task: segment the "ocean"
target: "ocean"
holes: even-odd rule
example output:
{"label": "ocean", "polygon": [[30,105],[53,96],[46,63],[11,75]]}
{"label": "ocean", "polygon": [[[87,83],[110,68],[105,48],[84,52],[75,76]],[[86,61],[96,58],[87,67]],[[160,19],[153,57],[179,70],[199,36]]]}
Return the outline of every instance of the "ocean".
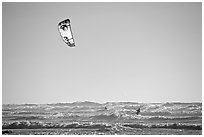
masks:
{"label": "ocean", "polygon": [[[101,104],[99,103],[86,101],[84,102],[62,103],[48,104],[3,104],[2,109],[2,134],[21,135],[202,135],[202,103],[182,103],[178,102],[166,103],[147,103],[125,102],[109,102]],[[137,116],[136,111],[140,107],[140,112]]]}

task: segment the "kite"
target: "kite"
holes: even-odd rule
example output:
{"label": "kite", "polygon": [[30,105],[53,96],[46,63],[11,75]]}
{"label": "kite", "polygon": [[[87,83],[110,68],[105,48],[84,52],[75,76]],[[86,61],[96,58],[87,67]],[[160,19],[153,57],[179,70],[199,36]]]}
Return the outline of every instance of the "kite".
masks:
{"label": "kite", "polygon": [[65,20],[64,20],[60,22],[59,21],[58,28],[59,32],[64,42],[70,47],[75,47],[75,43],[73,37],[73,35],[71,29],[70,21],[71,20],[67,19]]}

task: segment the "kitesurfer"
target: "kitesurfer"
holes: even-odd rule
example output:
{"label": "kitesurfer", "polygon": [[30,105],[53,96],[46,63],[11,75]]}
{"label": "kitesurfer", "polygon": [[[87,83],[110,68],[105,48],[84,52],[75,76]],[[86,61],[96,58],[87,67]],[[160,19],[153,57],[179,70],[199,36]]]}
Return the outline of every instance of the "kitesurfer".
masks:
{"label": "kitesurfer", "polygon": [[140,112],[140,108],[135,111],[137,111],[136,114],[138,115]]}

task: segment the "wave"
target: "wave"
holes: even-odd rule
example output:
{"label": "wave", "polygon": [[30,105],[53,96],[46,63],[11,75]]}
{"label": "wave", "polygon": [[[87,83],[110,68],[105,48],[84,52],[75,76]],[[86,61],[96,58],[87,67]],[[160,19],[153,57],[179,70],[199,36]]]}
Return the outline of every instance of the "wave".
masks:
{"label": "wave", "polygon": [[193,120],[202,120],[202,116],[150,116],[134,115],[123,115],[119,117],[117,117],[121,119],[122,118],[124,120],[135,120],[150,121],[186,121],[190,120],[188,121]]}
{"label": "wave", "polygon": [[108,121],[106,122],[114,121],[118,121],[118,120],[122,122],[123,121],[130,120],[139,121],[143,120],[141,121],[181,121],[202,120],[202,116],[150,116],[136,115],[132,115],[116,113],[98,114],[90,116],[89,114],[83,114],[65,113],[67,114],[61,113],[54,113],[56,114],[46,115],[26,115],[10,116],[12,115],[4,116],[2,117],[4,121],[9,120],[21,121],[22,120],[54,120],[52,119],[61,120],[85,120],[89,119],[91,121]]}
{"label": "wave", "polygon": [[202,125],[200,124],[193,124],[169,123],[151,124],[145,124],[141,123],[133,124],[128,123],[120,124],[114,124],[98,123],[91,123],[93,122],[85,123],[77,123],[79,122],[71,123],[48,123],[29,121],[17,121],[15,122],[7,123],[3,123],[2,129],[97,129],[103,131],[108,131],[112,130],[116,127],[121,127],[121,126],[125,128],[125,127],[132,128],[159,128],[174,129],[178,129],[197,130],[202,130]]}
{"label": "wave", "polygon": [[78,102],[68,103],[58,103],[52,104],[48,104],[46,105],[55,106],[101,106],[102,104],[94,102],[86,101],[82,102]]}
{"label": "wave", "polygon": [[150,117],[147,119],[152,120],[192,120],[201,119],[203,118],[199,116],[185,117],[173,117],[159,116],[153,116],[155,117]]}
{"label": "wave", "polygon": [[115,114],[102,114],[100,115],[90,116],[89,118],[96,120],[114,120],[120,118],[120,116],[118,116]]}
{"label": "wave", "polygon": [[46,123],[42,122],[28,121],[14,121],[16,122],[7,123],[3,123],[2,129],[53,129],[57,128],[74,129],[72,128],[76,129],[80,128],[89,129],[104,129],[112,127],[108,125],[103,123],[104,124],[99,124],[85,123],[81,124],[76,122],[77,123],[60,123],[62,124],[56,123]]}
{"label": "wave", "polygon": [[30,115],[32,116],[12,116],[4,117],[2,118],[6,118],[12,120],[44,120],[45,118],[40,116],[36,116]]}
{"label": "wave", "polygon": [[196,124],[183,124],[177,123],[179,124],[173,123],[169,123],[165,124],[154,124],[150,125],[146,124],[128,124],[122,125],[126,127],[137,128],[160,128],[175,129],[182,129],[197,130],[202,130],[202,125]]}
{"label": "wave", "polygon": [[197,120],[202,119],[202,116],[165,116],[161,115],[151,116],[140,115],[121,113],[115,112],[117,113],[111,113],[101,114],[88,117],[94,120],[105,120],[109,121],[116,120],[145,120],[158,121],[175,120]]}
{"label": "wave", "polygon": [[3,104],[3,111],[23,110],[32,109],[30,110],[37,109],[39,110],[41,108],[42,110],[47,109],[64,109],[66,106],[68,110],[69,109],[89,109],[89,108],[93,109],[99,107],[105,107],[105,106],[109,109],[121,109],[121,108],[129,110],[136,110],[141,107],[141,111],[146,113],[151,112],[160,112],[169,113],[167,114],[173,113],[176,111],[198,111],[202,110],[202,103],[144,103],[124,102],[109,102],[102,104],[94,102],[85,101],[83,102],[64,103],[46,104],[6,104],[8,105]]}
{"label": "wave", "polygon": [[155,115],[153,116],[160,115],[166,116],[175,115],[202,115],[202,103],[156,103],[151,103],[149,104],[145,104],[142,106],[141,107],[141,113],[143,113],[145,115]]}

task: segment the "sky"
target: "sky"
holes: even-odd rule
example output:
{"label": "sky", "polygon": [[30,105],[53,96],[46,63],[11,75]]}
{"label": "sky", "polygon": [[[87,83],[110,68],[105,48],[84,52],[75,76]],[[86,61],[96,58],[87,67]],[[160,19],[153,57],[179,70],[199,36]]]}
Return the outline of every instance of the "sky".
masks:
{"label": "sky", "polygon": [[[28,103],[53,103],[83,101],[92,101],[101,103],[113,101],[138,102],[202,102],[202,2],[192,3],[160,3],[156,2],[152,3],[125,2],[119,3],[80,2],[54,3],[22,3],[3,2],[2,7],[2,100],[3,104]],[[57,26],[59,22],[68,18],[71,20],[71,25],[76,47],[72,48],[68,47],[62,40],[59,34]]]}

